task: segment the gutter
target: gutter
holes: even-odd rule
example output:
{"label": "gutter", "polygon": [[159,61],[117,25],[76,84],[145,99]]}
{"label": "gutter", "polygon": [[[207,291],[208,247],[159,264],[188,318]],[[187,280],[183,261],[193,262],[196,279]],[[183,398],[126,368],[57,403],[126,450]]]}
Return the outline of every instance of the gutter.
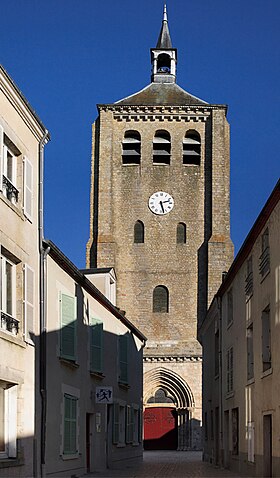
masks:
{"label": "gutter", "polygon": [[49,247],[45,250],[43,246],[43,187],[44,165],[44,146],[50,139],[48,131],[46,129],[39,145],[39,177],[38,200],[38,218],[39,240],[40,266],[39,264],[39,297],[40,301],[39,310],[40,323],[39,340],[39,385],[41,401],[40,432],[40,478],[46,477],[45,462],[46,438],[46,410],[47,406],[46,387],[46,361],[47,357],[46,350],[46,280],[46,257],[49,251]]}

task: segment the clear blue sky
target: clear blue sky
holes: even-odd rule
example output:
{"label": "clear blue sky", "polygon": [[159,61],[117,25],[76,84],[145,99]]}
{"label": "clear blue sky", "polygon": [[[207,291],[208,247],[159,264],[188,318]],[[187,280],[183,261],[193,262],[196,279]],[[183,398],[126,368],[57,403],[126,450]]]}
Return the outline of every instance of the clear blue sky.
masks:
{"label": "clear blue sky", "polygon": [[[85,267],[85,247],[89,234],[89,205],[91,126],[97,115],[96,103],[111,103],[141,89],[150,82],[150,48],[155,47],[161,25],[163,0],[46,0],[2,0],[0,38],[1,62],[33,107],[51,134],[51,141],[45,149],[45,236],[53,240],[78,267]],[[167,5],[170,31],[173,44],[178,50],[177,84],[209,103],[229,104],[228,118],[231,125],[231,230],[236,253],[279,177],[280,122],[279,118],[280,54],[280,0],[274,0],[168,0]]]}

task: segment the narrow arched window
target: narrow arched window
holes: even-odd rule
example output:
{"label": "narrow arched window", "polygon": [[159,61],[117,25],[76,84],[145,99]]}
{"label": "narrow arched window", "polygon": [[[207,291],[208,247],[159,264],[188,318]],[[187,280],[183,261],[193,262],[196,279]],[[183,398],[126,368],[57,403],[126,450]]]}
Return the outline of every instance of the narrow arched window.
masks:
{"label": "narrow arched window", "polygon": [[161,165],[170,164],[171,142],[170,138],[170,134],[166,131],[162,130],[158,130],[155,134],[153,141],[153,163]]}
{"label": "narrow arched window", "polygon": [[191,130],[187,132],[183,141],[183,164],[186,165],[195,165],[199,166],[200,165],[201,155],[201,141],[199,133],[193,130]]}
{"label": "narrow arched window", "polygon": [[182,244],[186,243],[186,224],[181,222],[177,224],[177,244]]}
{"label": "narrow arched window", "polygon": [[138,131],[130,130],[125,132],[124,138],[122,144],[122,156],[123,164],[126,165],[130,164],[131,165],[139,165],[141,160],[141,137]]}
{"label": "narrow arched window", "polygon": [[157,72],[160,73],[170,73],[171,60],[170,55],[163,53],[158,56],[157,63]]}
{"label": "narrow arched window", "polygon": [[135,223],[134,228],[134,243],[144,243],[144,225],[142,221],[139,220]]}
{"label": "narrow arched window", "polygon": [[169,294],[168,290],[165,286],[161,285],[159,285],[154,289],[153,294],[153,312],[156,313],[168,313],[169,311]]}

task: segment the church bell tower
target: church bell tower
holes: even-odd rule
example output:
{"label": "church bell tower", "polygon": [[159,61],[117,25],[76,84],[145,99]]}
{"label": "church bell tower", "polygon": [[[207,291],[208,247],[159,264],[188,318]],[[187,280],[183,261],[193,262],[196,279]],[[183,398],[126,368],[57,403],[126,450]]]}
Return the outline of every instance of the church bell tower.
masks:
{"label": "church bell tower", "polygon": [[[198,321],[202,320],[211,301],[221,282],[222,272],[228,269],[233,257],[233,249],[230,236],[229,199],[229,127],[226,117],[228,106],[208,103],[181,88],[176,81],[177,50],[172,46],[165,6],[162,25],[156,47],[151,49],[152,74],[150,83],[140,91],[116,102],[98,105],[98,117],[93,125],[92,138],[92,158],[90,236],[87,248],[87,268],[115,267],[117,281],[117,306],[126,311],[126,316],[149,338],[144,353],[144,448],[199,449],[202,400],[201,379],[202,360],[201,349],[196,337]],[[129,370],[133,375],[133,362]],[[163,429],[166,423],[171,430]]]}

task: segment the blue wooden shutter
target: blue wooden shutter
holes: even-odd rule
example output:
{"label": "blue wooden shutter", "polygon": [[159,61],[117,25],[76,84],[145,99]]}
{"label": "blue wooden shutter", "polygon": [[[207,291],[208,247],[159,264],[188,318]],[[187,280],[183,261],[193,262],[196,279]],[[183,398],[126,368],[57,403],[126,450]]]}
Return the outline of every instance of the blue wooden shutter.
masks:
{"label": "blue wooden shutter", "polygon": [[118,352],[119,356],[119,381],[123,383],[128,383],[128,337],[125,335],[120,335],[119,338],[119,348]]}
{"label": "blue wooden shutter", "polygon": [[69,296],[65,294],[61,293],[60,301],[61,309],[61,357],[72,360],[75,360],[76,356],[76,301],[75,297]]}
{"label": "blue wooden shutter", "polygon": [[90,334],[90,370],[92,371],[101,373],[103,370],[103,322],[97,319],[93,318],[91,319]]}

